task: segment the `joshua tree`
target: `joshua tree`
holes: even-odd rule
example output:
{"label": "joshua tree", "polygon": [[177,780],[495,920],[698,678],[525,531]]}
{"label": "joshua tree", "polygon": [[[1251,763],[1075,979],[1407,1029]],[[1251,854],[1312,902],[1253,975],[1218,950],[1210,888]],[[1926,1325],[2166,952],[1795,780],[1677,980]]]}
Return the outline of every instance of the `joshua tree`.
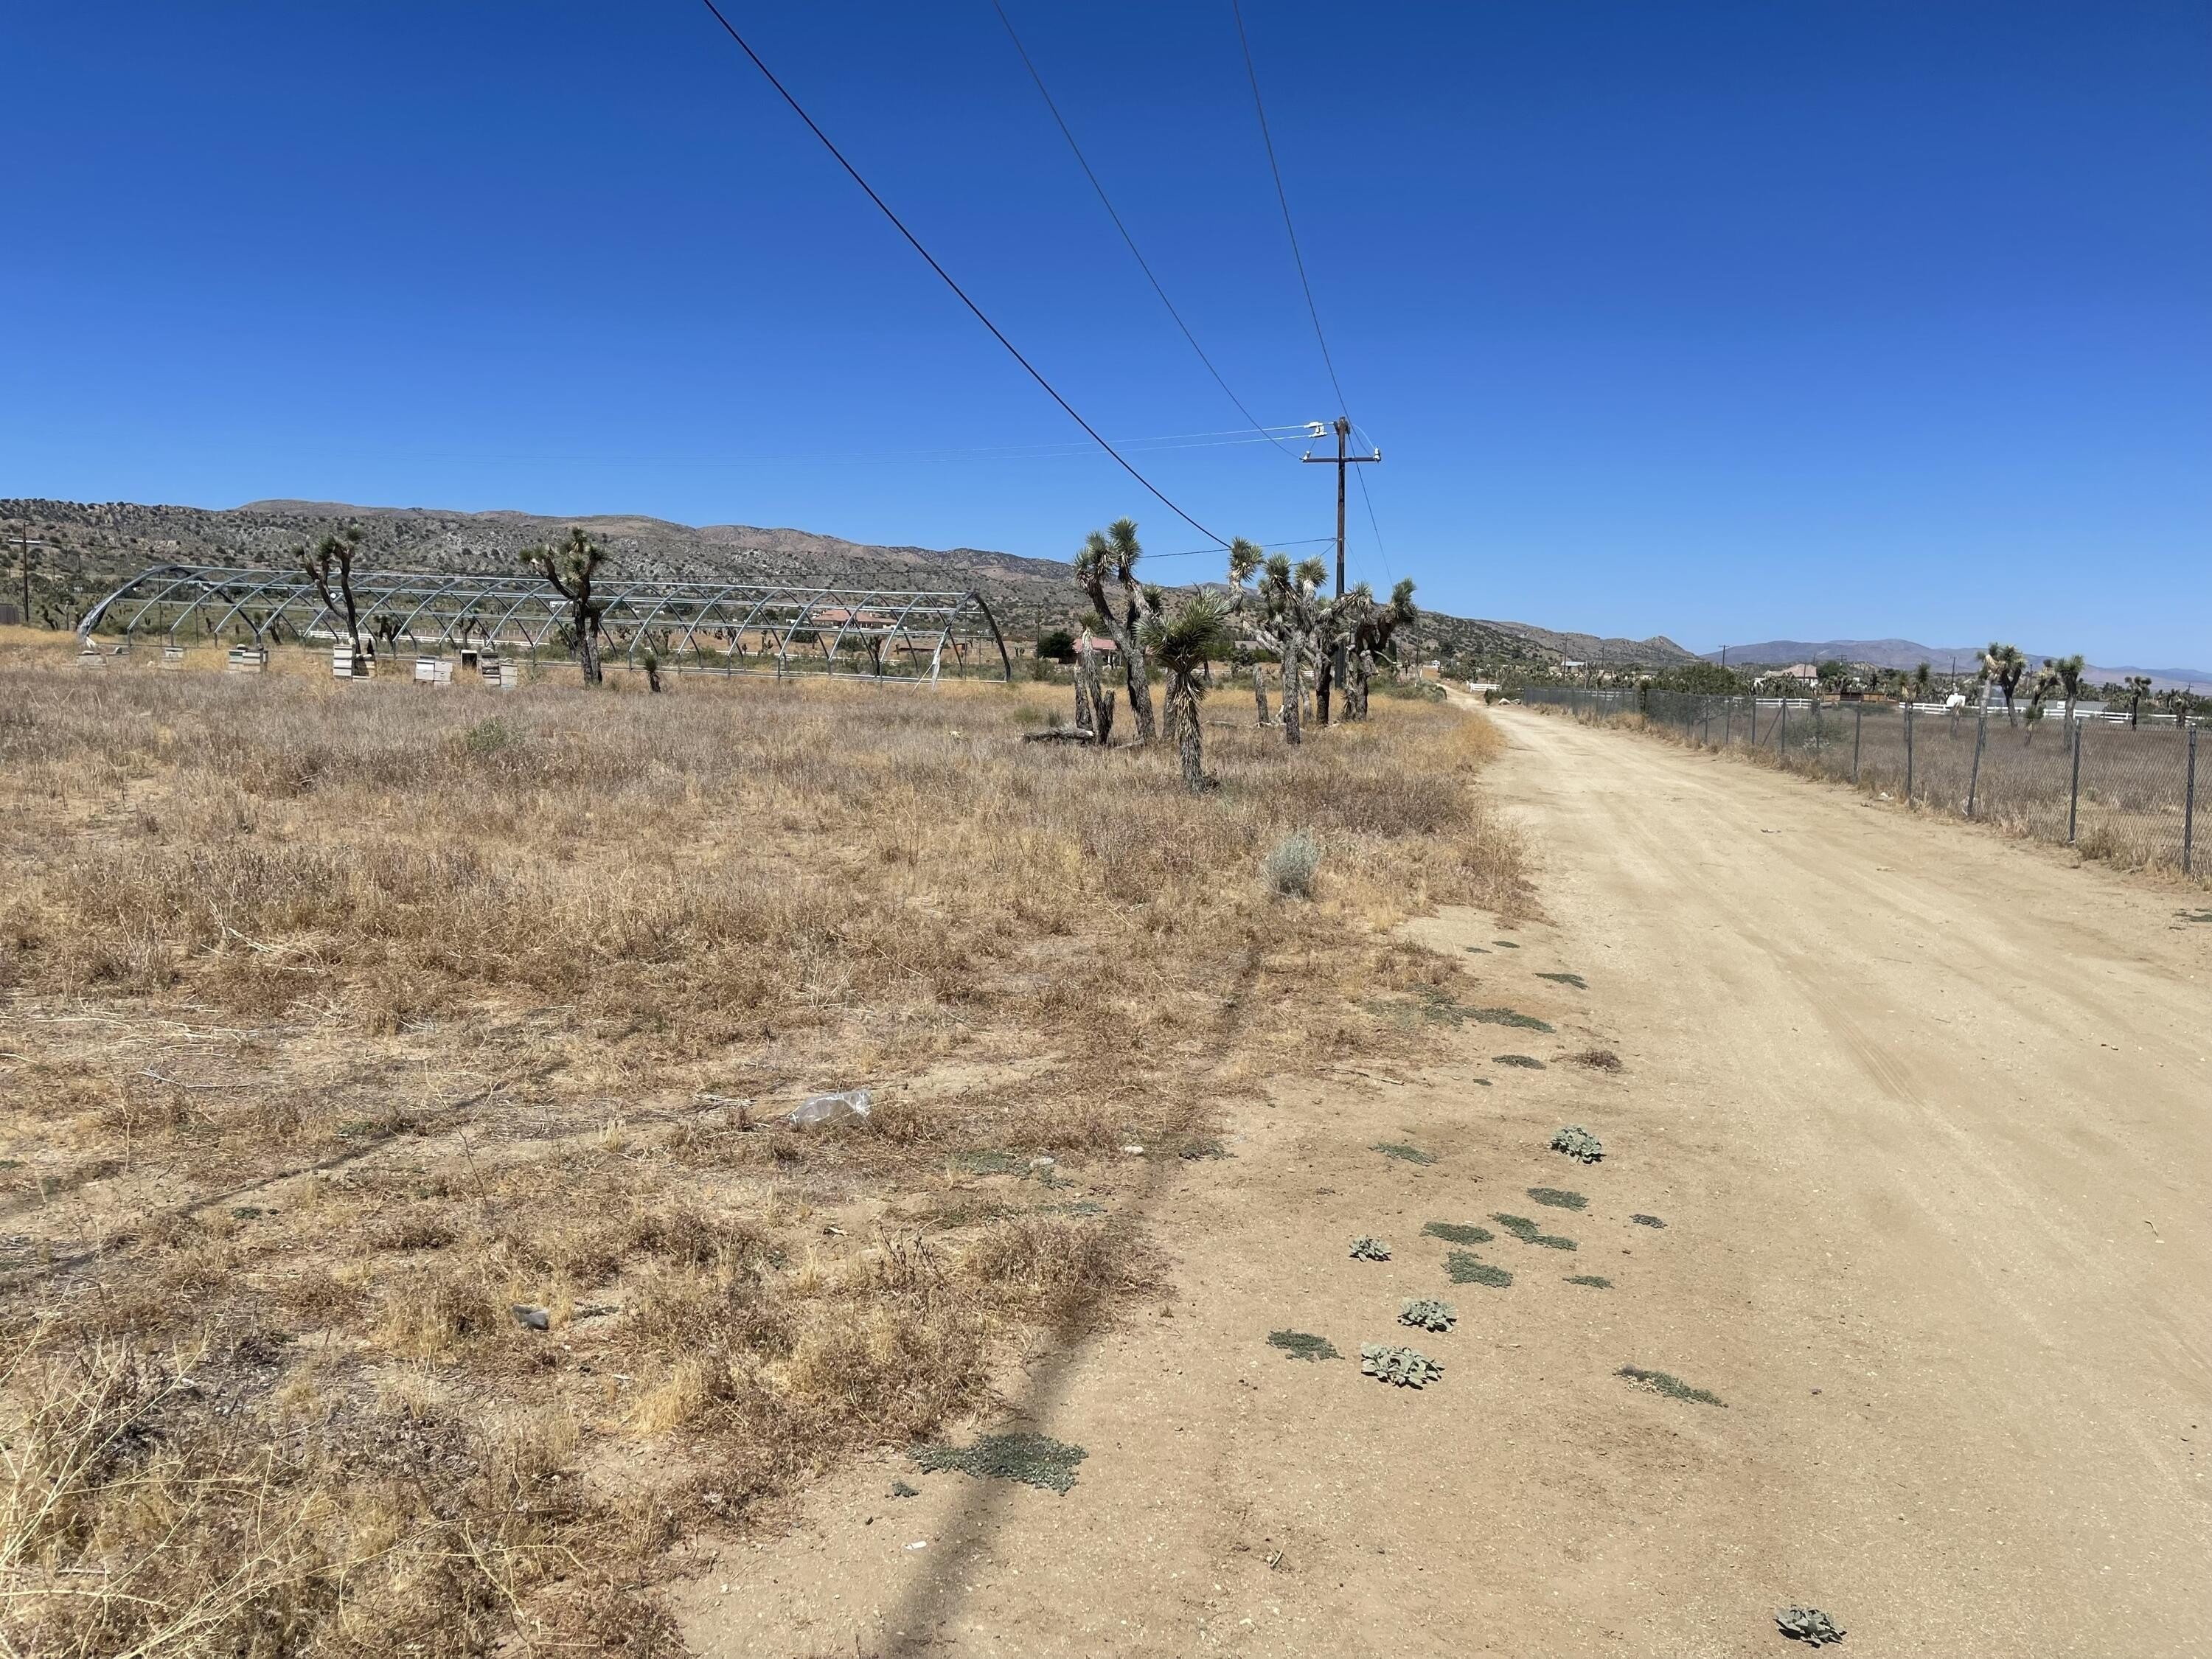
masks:
{"label": "joshua tree", "polygon": [[[302,570],[313,580],[325,609],[334,624],[343,617],[349,648],[353,656],[361,655],[362,636],[351,578],[355,555],[365,535],[357,526],[347,526],[341,532],[326,535],[311,555],[304,546],[295,547],[293,555]],[[335,597],[331,585],[334,575],[337,585]]]}
{"label": "joshua tree", "polygon": [[1992,641],[1984,653],[1981,677],[1986,684],[1994,684],[2003,696],[2008,725],[2014,723],[2014,693],[2027,670],[2027,659],[2017,646]]}
{"label": "joshua tree", "polygon": [[2047,660],[2033,682],[2027,716],[2027,741],[2032,744],[2033,732],[2042,719],[2044,705],[2049,696],[2059,689],[2061,682],[2053,665]]}
{"label": "joshua tree", "polygon": [[569,628],[582,668],[585,684],[596,687],[603,684],[604,677],[598,647],[600,621],[607,608],[605,602],[593,599],[593,578],[605,556],[601,549],[579,527],[571,527],[565,544],[526,549],[520,555],[523,565],[544,577],[568,602],[570,611]]}
{"label": "joshua tree", "polygon": [[2125,683],[2130,697],[2130,729],[2137,729],[2142,702],[2152,690],[2152,681],[2148,676],[2135,675],[2128,678]]}
{"label": "joshua tree", "polygon": [[[1135,521],[1123,517],[1103,532],[1091,532],[1074,562],[1074,574],[1123,656],[1130,708],[1140,742],[1151,742],[1156,734],[1149,685],[1149,664],[1141,638],[1146,623],[1161,613],[1160,590],[1138,583],[1133,571],[1141,555]],[[1105,584],[1109,573],[1120,585],[1121,603],[1119,611],[1109,602]]]}
{"label": "joshua tree", "polygon": [[1286,744],[1302,743],[1302,663],[1322,625],[1322,609],[1316,600],[1327,573],[1320,560],[1310,558],[1294,567],[1285,554],[1266,555],[1255,544],[1239,537],[1231,544],[1229,568],[1237,612],[1255,638],[1275,649],[1280,660],[1283,681],[1282,718]]}
{"label": "joshua tree", "polygon": [[1932,669],[1929,662],[1923,661],[1917,665],[1912,674],[1910,690],[1911,699],[1917,702],[1925,702],[1932,693]]}
{"label": "joshua tree", "polygon": [[1197,792],[1211,787],[1204,773],[1199,703],[1204,690],[1200,676],[1206,664],[1222,653],[1229,643],[1226,605],[1219,597],[1202,592],[1186,600],[1171,616],[1153,615],[1145,624],[1145,644],[1161,663],[1166,676],[1165,696],[1168,726],[1178,746],[1183,783]]}
{"label": "joshua tree", "polygon": [[1356,599],[1348,634],[1347,679],[1344,688],[1346,720],[1364,720],[1368,714],[1370,678],[1376,660],[1390,646],[1397,629],[1412,623],[1419,614],[1412,599],[1415,585],[1410,577],[1397,581],[1389,605],[1376,605],[1366,584],[1361,584],[1350,597]]}
{"label": "joshua tree", "polygon": [[1076,641],[1077,665],[1074,680],[1077,728],[1090,732],[1093,742],[1101,748],[1109,745],[1115,701],[1114,694],[1103,688],[1097,657],[1092,644],[1092,622],[1086,617],[1082,633]]}
{"label": "joshua tree", "polygon": [[1265,681],[1265,653],[1263,647],[1255,643],[1245,645],[1238,653],[1251,672],[1258,725],[1264,727],[1273,723],[1267,696]]}
{"label": "joshua tree", "polygon": [[2085,665],[2084,658],[2078,653],[2047,661],[2046,672],[2055,677],[2063,694],[2065,725],[2069,735],[2072,732],[2076,706],[2080,697]]}

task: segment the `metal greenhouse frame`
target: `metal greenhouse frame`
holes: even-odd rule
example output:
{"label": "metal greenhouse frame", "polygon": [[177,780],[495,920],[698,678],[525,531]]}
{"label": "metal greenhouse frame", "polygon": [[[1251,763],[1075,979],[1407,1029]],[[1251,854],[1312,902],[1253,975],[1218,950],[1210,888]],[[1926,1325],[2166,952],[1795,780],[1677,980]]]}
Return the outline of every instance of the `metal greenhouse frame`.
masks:
{"label": "metal greenhouse frame", "polygon": [[[957,672],[994,648],[1004,678],[1012,679],[1012,659],[989,606],[973,591],[902,591],[641,579],[605,582],[595,591],[603,640],[634,666],[641,650],[655,651],[663,670],[777,675],[823,674],[907,683],[934,683],[951,659]],[[99,631],[124,637],[157,630],[168,646],[248,635],[257,646],[283,638],[339,641],[342,630],[305,570],[161,564],[131,579],[92,607],[77,628],[81,641]],[[567,654],[562,638],[568,602],[540,576],[356,571],[352,582],[363,636],[438,653],[447,648],[520,648],[535,659],[541,646]]]}

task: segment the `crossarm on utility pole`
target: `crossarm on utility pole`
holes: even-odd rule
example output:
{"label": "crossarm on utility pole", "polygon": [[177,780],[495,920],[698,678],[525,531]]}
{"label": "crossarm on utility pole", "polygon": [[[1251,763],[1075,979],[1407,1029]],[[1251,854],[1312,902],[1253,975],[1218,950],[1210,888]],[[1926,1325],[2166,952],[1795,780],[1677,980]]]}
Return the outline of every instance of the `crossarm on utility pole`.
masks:
{"label": "crossarm on utility pole", "polygon": [[1304,464],[1333,465],[1337,468],[1336,556],[1334,597],[1342,598],[1346,590],[1346,466],[1356,464],[1380,463],[1380,450],[1369,456],[1352,456],[1346,453],[1351,424],[1347,416],[1340,416],[1333,425],[1337,439],[1337,454],[1333,457],[1302,456]]}

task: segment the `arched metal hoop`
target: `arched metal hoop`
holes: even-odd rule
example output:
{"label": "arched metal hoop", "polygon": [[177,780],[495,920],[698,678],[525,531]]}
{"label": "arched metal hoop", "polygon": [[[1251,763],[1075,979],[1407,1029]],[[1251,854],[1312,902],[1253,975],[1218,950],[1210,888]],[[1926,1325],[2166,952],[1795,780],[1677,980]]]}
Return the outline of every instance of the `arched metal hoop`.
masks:
{"label": "arched metal hoop", "polygon": [[[1006,680],[1013,678],[1011,655],[988,605],[973,591],[897,591],[644,580],[604,582],[593,597],[606,607],[600,625],[605,647],[633,665],[651,650],[665,670],[727,674],[826,675],[890,683],[933,684],[947,659],[966,663],[971,646],[994,647]],[[79,625],[78,635],[160,633],[173,643],[180,629],[197,623],[210,640],[243,629],[259,635],[254,609],[277,617],[301,640],[337,639],[337,630],[305,571],[163,564],[134,576],[94,605]],[[528,575],[461,575],[368,570],[355,574],[353,590],[364,630],[374,635],[379,620],[397,621],[398,638],[433,653],[463,644],[532,651],[554,638],[568,616],[566,602],[547,582]]]}

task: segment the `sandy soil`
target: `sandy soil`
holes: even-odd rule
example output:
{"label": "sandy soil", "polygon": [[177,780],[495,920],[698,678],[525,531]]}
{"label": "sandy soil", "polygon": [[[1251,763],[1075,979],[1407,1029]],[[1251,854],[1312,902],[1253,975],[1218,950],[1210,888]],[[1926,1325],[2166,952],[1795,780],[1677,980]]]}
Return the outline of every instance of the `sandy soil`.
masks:
{"label": "sandy soil", "polygon": [[[2177,896],[1964,827],[1906,817],[1833,789],[1522,711],[1502,712],[1512,744],[1492,785],[1533,834],[1548,922],[1505,933],[1471,912],[1422,923],[1421,936],[1480,977],[1470,1002],[1537,1015],[1556,1032],[1442,1024],[1426,1069],[1286,1088],[1232,1121],[1229,1159],[1161,1170],[1147,1204],[1177,1284],[1172,1304],[1040,1359],[1013,1389],[1004,1419],[1088,1449],[1068,1495],[882,1460],[824,1483],[786,1538],[731,1549],[678,1599],[689,1636],[705,1655],[938,1654],[1727,1656],[1787,1652],[1773,1609],[1810,1602],[1850,1630],[1844,1653],[2146,1659],[2212,1651],[2201,1617],[2212,1544],[2205,1447],[2212,1437],[2212,926],[2180,921]],[[1485,1224],[1503,1211],[1577,1242],[1572,1253],[1499,1237],[1476,1253],[1515,1274],[1510,1288],[1449,1284],[1428,1220]],[[1395,1389],[1358,1374],[1361,1341],[1408,1341],[1447,1367],[1426,1390]],[[1667,1399],[1617,1377],[1624,1364],[1663,1370],[1720,1395],[1722,1407]],[[1406,1296],[1454,1301],[1460,1325],[1432,1336],[1394,1322]],[[1545,1149],[1567,1121],[1603,1137],[1605,1162],[1584,1168]],[[1266,1340],[1285,1327],[1328,1337],[1346,1358],[1290,1360]],[[1531,1185],[1586,1194],[1582,1212],[1536,1206]],[[1564,1061],[1594,1043],[1619,1052],[1618,1075]],[[1348,1259],[1359,1233],[1389,1241],[1389,1262]],[[1437,1160],[1421,1166],[1370,1149],[1406,1142]],[[1512,1050],[1546,1060],[1543,1071],[1497,1065]]]}

